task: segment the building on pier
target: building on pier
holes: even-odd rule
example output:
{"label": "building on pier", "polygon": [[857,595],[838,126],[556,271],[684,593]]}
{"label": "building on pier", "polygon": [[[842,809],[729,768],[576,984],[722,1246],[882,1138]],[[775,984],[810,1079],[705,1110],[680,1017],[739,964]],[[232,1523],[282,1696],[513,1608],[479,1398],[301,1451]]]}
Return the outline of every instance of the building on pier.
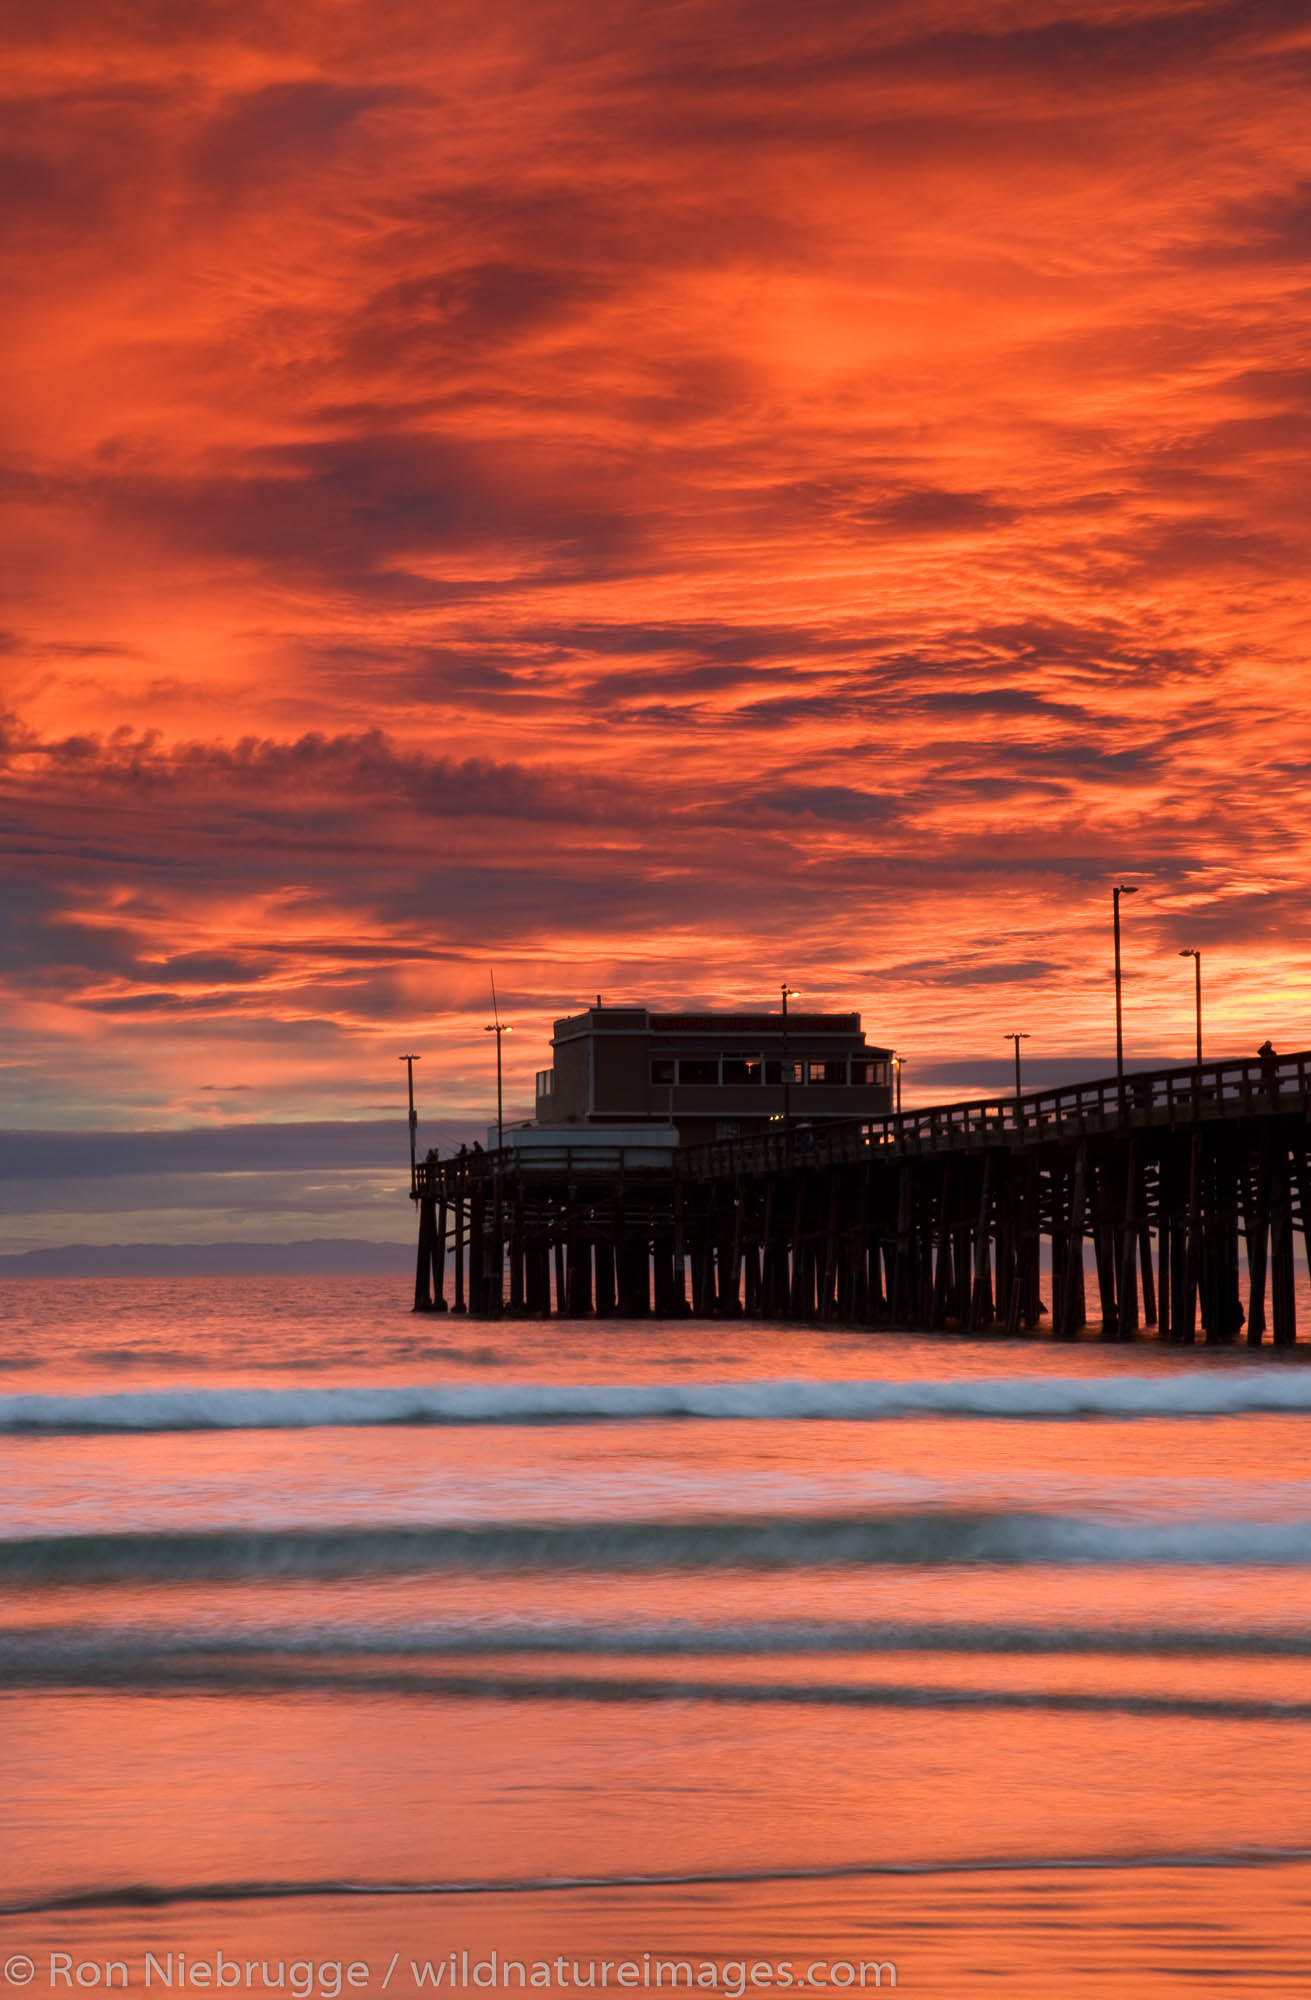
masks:
{"label": "building on pier", "polygon": [[656,1013],[644,1006],[608,1006],[598,1005],[554,1023],[552,1068],[537,1073],[535,1128],[548,1128],[562,1138],[561,1127],[591,1129],[657,1123],[675,1127],[682,1145],[746,1137],[784,1121],[812,1126],[885,1115],[892,1110],[892,1051],[867,1044],[859,1013]]}

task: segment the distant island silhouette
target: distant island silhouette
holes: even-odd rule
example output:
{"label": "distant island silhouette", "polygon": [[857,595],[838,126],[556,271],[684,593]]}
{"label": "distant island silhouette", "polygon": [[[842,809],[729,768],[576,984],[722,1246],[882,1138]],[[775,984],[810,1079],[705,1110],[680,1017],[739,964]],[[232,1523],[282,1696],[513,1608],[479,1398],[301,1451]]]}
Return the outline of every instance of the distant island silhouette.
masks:
{"label": "distant island silhouette", "polygon": [[344,1238],[320,1238],[277,1243],[232,1241],[209,1243],[72,1244],[0,1256],[0,1278],[192,1276],[329,1274],[338,1275],[406,1275],[412,1254],[407,1244]]}

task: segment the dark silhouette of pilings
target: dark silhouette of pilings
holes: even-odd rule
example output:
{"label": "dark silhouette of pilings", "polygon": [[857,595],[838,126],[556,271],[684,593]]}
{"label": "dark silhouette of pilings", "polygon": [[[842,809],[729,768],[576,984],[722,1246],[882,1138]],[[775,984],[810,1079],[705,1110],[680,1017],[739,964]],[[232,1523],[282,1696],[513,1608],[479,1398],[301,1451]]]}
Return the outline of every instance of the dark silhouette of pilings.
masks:
{"label": "dark silhouette of pilings", "polygon": [[1299,1236],[1311,1269],[1311,1055],[1174,1070],[977,1105],[939,1107],[872,1122],[783,1130],[683,1151],[664,1169],[565,1145],[556,1152],[471,1154],[417,1166],[413,1193],[419,1212],[415,1310],[464,1311],[478,1317],[734,1317],[1013,1333],[1045,1327],[1066,1339],[1090,1329],[1107,1340],[1127,1340],[1147,1326],[1175,1344],[1296,1340],[1295,1255]]}

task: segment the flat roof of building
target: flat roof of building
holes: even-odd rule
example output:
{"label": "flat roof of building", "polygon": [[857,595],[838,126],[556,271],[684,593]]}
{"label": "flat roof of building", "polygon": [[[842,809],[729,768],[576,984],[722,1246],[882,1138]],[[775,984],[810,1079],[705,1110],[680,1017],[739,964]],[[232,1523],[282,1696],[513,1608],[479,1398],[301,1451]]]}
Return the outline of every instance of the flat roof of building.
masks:
{"label": "flat roof of building", "polygon": [[[696,1033],[768,1033],[782,1031],[783,1015],[777,1012],[747,1013],[689,1013],[649,1014],[650,1030],[655,1033],[691,1032]],[[859,1012],[835,1014],[788,1012],[787,1021],[788,1031],[855,1035],[861,1032]]]}
{"label": "flat roof of building", "polygon": [[890,1048],[866,1043],[859,1012],[826,1013],[789,1011],[785,1021],[781,1011],[721,1012],[706,1011],[654,1012],[642,1005],[600,1006],[554,1021],[553,1046],[599,1034],[608,1036],[645,1035],[654,1040],[686,1036],[704,1038],[754,1038],[810,1040],[831,1038],[859,1044],[861,1053],[877,1057],[891,1056]]}

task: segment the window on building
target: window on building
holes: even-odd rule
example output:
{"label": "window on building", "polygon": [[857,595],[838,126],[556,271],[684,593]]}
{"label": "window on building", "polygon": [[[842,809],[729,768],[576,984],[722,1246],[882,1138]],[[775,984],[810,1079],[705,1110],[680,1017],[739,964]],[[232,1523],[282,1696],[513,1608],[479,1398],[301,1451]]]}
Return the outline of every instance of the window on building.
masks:
{"label": "window on building", "polygon": [[536,1095],[541,1098],[553,1095],[554,1087],[554,1074],[553,1069],[547,1069],[536,1073]]}
{"label": "window on building", "polygon": [[847,1081],[847,1063],[846,1058],[807,1062],[808,1080],[811,1084],[834,1085],[845,1085]]}
{"label": "window on building", "polygon": [[682,1085],[716,1085],[719,1081],[719,1064],[717,1058],[684,1058],[679,1060],[678,1079]]}
{"label": "window on building", "polygon": [[786,1064],[779,1060],[770,1059],[764,1063],[765,1081],[768,1086],[779,1086],[786,1082],[790,1085],[800,1084],[803,1079],[803,1064],[799,1061],[789,1059]]}
{"label": "window on building", "polygon": [[886,1060],[857,1058],[852,1061],[852,1083],[866,1086],[887,1087],[889,1080],[889,1066]]}
{"label": "window on building", "polygon": [[722,1061],[722,1079],[725,1085],[756,1085],[762,1081],[762,1062],[758,1055],[725,1054]]}
{"label": "window on building", "polygon": [[676,1067],[674,1058],[670,1057],[652,1058],[650,1066],[650,1080],[653,1085],[669,1086],[674,1084],[676,1079]]}

